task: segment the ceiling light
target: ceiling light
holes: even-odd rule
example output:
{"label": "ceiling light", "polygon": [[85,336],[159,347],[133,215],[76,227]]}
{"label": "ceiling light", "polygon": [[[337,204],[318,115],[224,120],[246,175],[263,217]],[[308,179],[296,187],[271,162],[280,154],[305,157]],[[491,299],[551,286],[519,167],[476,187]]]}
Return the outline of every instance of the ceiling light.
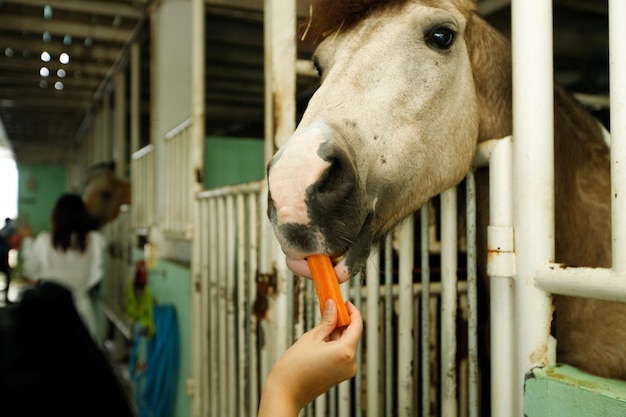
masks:
{"label": "ceiling light", "polygon": [[12,57],[14,55],[14,51],[11,48],[7,47],[4,52],[6,57]]}
{"label": "ceiling light", "polygon": [[50,32],[46,31],[45,31],[42,36],[43,41],[46,42],[46,43],[51,41],[51,36]]}
{"label": "ceiling light", "polygon": [[45,62],[49,62],[51,58],[49,53],[46,51],[45,51],[41,53],[41,61]]}
{"label": "ceiling light", "polygon": [[39,87],[42,88],[47,88],[48,84],[47,81],[43,80],[42,79],[39,83]]}
{"label": "ceiling light", "polygon": [[66,71],[63,69],[59,69],[57,72],[57,76],[60,78],[64,78],[66,75]]}
{"label": "ceiling light", "polygon": [[70,55],[64,52],[60,54],[59,61],[63,64],[68,64],[70,60]]}
{"label": "ceiling light", "polygon": [[46,67],[41,67],[39,72],[42,77],[46,77],[49,76],[49,69]]}
{"label": "ceiling light", "polygon": [[68,46],[72,44],[72,36],[70,34],[66,34],[63,39],[63,44],[67,46]]}
{"label": "ceiling light", "polygon": [[44,18],[44,19],[49,20],[53,17],[53,10],[51,6],[50,5],[46,5],[43,10]]}
{"label": "ceiling light", "polygon": [[54,88],[57,90],[62,90],[64,88],[64,84],[62,82],[58,81],[56,83],[55,81]]}

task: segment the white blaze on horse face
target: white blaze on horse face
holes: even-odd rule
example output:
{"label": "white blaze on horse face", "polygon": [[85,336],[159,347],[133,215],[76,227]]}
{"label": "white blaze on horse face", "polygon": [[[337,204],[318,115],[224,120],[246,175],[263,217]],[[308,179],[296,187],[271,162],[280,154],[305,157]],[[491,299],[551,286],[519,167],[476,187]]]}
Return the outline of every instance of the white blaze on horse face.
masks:
{"label": "white blaze on horse face", "polygon": [[307,210],[306,199],[307,188],[315,183],[331,164],[318,156],[318,150],[323,140],[322,130],[319,126],[315,125],[310,128],[294,134],[281,150],[279,156],[271,167],[268,176],[269,188],[273,203],[276,210],[277,225],[292,223],[307,225],[310,221]]}

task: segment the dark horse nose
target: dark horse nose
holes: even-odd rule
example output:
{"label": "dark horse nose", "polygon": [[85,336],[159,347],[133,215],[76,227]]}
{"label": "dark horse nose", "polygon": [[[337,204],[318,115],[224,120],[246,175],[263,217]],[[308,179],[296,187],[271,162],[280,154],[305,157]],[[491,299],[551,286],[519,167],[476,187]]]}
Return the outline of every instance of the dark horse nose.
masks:
{"label": "dark horse nose", "polygon": [[[359,230],[362,219],[355,215],[354,201],[359,201],[355,197],[357,186],[356,172],[349,153],[330,135],[317,128],[312,128],[300,133],[295,134],[271,161],[268,170],[269,198],[268,212],[270,219],[277,230],[277,234],[284,250],[290,250],[312,252],[321,250],[328,251],[337,251],[343,236]],[[320,240],[325,241],[322,249]]]}

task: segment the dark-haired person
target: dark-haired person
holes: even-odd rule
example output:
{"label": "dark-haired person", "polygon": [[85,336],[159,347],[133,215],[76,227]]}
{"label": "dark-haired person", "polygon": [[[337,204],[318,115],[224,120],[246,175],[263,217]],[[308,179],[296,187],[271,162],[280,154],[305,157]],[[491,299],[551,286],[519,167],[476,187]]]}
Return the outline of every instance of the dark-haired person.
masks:
{"label": "dark-haired person", "polygon": [[0,230],[0,273],[4,274],[5,278],[5,286],[4,290],[5,294],[5,303],[10,303],[9,296],[9,287],[11,279],[11,268],[9,262],[9,252],[11,248],[11,239],[15,233],[15,227],[11,218],[6,218],[4,226]]}
{"label": "dark-haired person", "polygon": [[52,211],[50,231],[42,231],[34,240],[29,236],[25,236],[22,242],[23,270],[23,275],[28,278],[39,281],[49,281],[63,286],[72,292],[76,309],[94,339],[98,340],[97,323],[93,305],[88,291],[99,283],[103,276],[103,262],[106,243],[104,237],[98,232],[90,230],[85,206],[80,196],[73,194],[64,194],[57,201]]}

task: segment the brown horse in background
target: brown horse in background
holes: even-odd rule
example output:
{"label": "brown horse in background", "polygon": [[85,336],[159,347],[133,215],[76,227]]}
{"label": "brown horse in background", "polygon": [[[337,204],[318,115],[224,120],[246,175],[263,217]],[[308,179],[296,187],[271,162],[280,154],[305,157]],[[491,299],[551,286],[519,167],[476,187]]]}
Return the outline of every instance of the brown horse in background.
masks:
{"label": "brown horse in background", "polygon": [[[305,260],[309,254],[328,254],[336,260],[336,274],[342,283],[362,270],[372,244],[377,244],[388,231],[427,202],[430,198],[459,183],[468,171],[478,142],[512,135],[511,45],[506,38],[475,13],[475,0],[323,0],[313,3],[307,36],[319,41],[313,59],[321,78],[321,85],[311,99],[296,131],[268,164],[269,205],[268,214],[291,269],[299,275],[311,276]],[[601,125],[561,87],[555,86],[555,146],[556,262],[577,266],[611,267],[611,257],[609,148]],[[601,376],[626,379],[626,304],[573,297],[553,296],[556,312],[553,328],[558,339],[557,359]],[[486,218],[488,207],[478,207],[479,217]],[[483,235],[481,261],[486,262],[486,247]],[[477,191],[488,199],[484,183]]]}
{"label": "brown horse in background", "polygon": [[93,228],[98,229],[117,217],[121,206],[125,204],[130,204],[131,200],[131,189],[130,182],[117,177],[115,173],[115,162],[103,162],[89,167],[87,178],[87,185],[83,193],[83,198],[88,212],[93,220]]}

